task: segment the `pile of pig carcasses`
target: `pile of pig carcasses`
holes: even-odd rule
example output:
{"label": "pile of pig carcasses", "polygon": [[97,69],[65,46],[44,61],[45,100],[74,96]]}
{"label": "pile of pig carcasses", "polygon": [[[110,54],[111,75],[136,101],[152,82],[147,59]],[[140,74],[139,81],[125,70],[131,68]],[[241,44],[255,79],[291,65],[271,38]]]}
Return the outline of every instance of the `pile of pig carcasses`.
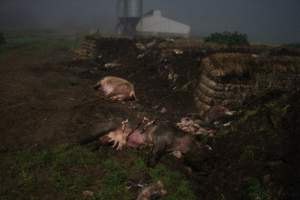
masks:
{"label": "pile of pig carcasses", "polygon": [[104,66],[108,63],[113,63],[105,66],[121,66],[140,65],[141,68],[150,65],[156,68],[159,76],[169,82],[170,86],[170,90],[187,90],[193,94],[194,102],[199,114],[202,115],[212,106],[217,105],[223,105],[230,108],[242,105],[251,96],[271,89],[288,90],[293,90],[299,86],[300,80],[300,50],[285,47],[259,46],[236,46],[232,47],[212,44],[207,44],[191,39],[149,38],[111,38],[92,36],[88,36],[84,42],[80,52],[84,52],[85,57],[78,53],[77,59],[86,58],[94,60],[100,66]]}

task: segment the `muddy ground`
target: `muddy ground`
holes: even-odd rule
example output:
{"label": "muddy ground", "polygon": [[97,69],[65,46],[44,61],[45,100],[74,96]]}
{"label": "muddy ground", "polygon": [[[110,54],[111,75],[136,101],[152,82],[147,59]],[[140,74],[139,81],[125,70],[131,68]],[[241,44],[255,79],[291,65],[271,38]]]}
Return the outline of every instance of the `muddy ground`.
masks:
{"label": "muddy ground", "polygon": [[[11,50],[8,55],[1,59],[1,112],[2,118],[1,122],[2,144],[4,149],[13,149],[28,145],[54,144],[74,141],[79,136],[89,131],[93,124],[118,117],[141,116],[144,111],[150,117],[176,120],[185,114],[195,112],[191,96],[193,91],[175,91],[167,80],[159,76],[159,67],[155,57],[147,58],[155,60],[151,62],[145,59],[141,62],[123,62],[121,67],[107,70],[99,63],[88,61],[73,61],[73,54],[69,51],[53,51],[41,56],[36,56],[33,51],[29,53]],[[113,103],[100,96],[92,87],[98,80],[107,75],[113,75],[122,77],[127,79],[135,85],[138,101],[126,103]],[[181,57],[177,65],[183,68],[196,68],[198,64],[195,56],[188,59]],[[124,52],[128,51],[128,47],[120,46],[116,49],[110,44],[108,55],[118,54],[119,47]],[[161,111],[166,109],[166,113],[162,114]],[[112,61],[116,59],[107,58]]]}
{"label": "muddy ground", "polygon": [[[187,112],[193,112],[191,92],[174,92],[168,82],[157,75],[157,65],[145,62],[143,65],[129,62],[120,68],[110,70],[104,69],[101,64],[90,60],[80,61],[74,59],[73,47],[77,45],[78,40],[72,36],[41,35],[37,34],[30,35],[21,33],[8,38],[8,44],[0,48],[0,69],[1,73],[0,100],[0,108],[1,118],[0,123],[2,164],[1,165],[1,182],[5,183],[5,187],[0,188],[1,198],[8,199],[33,199],[37,198],[54,199],[82,199],[81,190],[76,188],[94,188],[105,182],[105,178],[93,177],[94,181],[79,183],[71,178],[76,177],[83,177],[88,178],[95,174],[94,170],[98,170],[97,176],[107,172],[108,181],[118,173],[124,174],[124,170],[128,170],[137,165],[130,177],[138,177],[139,181],[145,179],[145,174],[148,170],[151,177],[151,170],[145,167],[144,163],[145,153],[126,152],[114,154],[109,148],[98,154],[88,154],[84,148],[79,150],[60,150],[62,145],[69,145],[76,144],[79,139],[90,133],[95,124],[118,118],[125,119],[134,119],[146,116],[163,120],[173,120],[177,119]],[[95,91],[92,86],[105,75],[114,75],[126,78],[134,83],[138,100],[137,102],[117,103],[109,101]],[[186,183],[182,177],[182,184],[169,184],[173,190],[173,197],[169,195],[172,200],[175,194],[179,198],[187,195],[194,199],[194,194],[190,193]],[[99,191],[98,199],[114,198],[113,195],[123,195],[108,184],[105,188]],[[160,174],[161,169],[166,175],[167,185],[169,173],[172,182],[182,175],[166,171],[165,167],[160,165],[153,170]],[[84,166],[77,166],[78,161],[70,168],[64,169],[66,165],[76,159],[83,160]],[[60,161],[62,166],[57,169],[57,163],[50,159],[53,155],[58,159],[66,154],[66,158]],[[123,199],[133,199],[138,194],[136,189],[129,194]],[[124,190],[128,180],[121,178],[120,191]],[[65,183],[74,182],[74,188],[60,183],[63,179]],[[115,172],[110,170],[111,164],[118,167]],[[113,52],[119,50],[112,45],[109,50]],[[89,155],[93,160],[91,170],[86,169],[91,164]],[[73,152],[75,158],[68,158]],[[181,187],[178,194],[176,194],[177,187]],[[44,196],[42,191],[47,191],[48,195]],[[39,162],[45,162],[46,168]],[[103,195],[103,190],[109,194]],[[140,167],[142,170],[135,173]],[[4,170],[9,169],[5,175]],[[167,111],[162,113],[162,109]]]}
{"label": "muddy ground", "polygon": [[80,85],[73,87],[71,83],[73,76],[65,70],[65,66],[61,64],[62,60],[67,59],[68,56],[66,51],[51,52],[47,55],[35,55],[34,52],[18,51],[11,50],[8,54],[2,57],[1,62],[1,128],[2,146],[3,150],[19,149],[25,146],[31,146],[57,143],[69,141],[72,132],[68,131],[68,127],[70,127],[76,112],[72,107],[78,102],[79,97],[84,98],[83,94],[88,94],[85,87],[88,88],[89,84],[86,80],[81,81]]}
{"label": "muddy ground", "polygon": [[[166,120],[176,123],[181,117],[197,112],[193,102],[193,88],[196,84],[199,73],[199,63],[208,50],[192,47],[184,49],[183,53],[177,54],[164,43],[166,50],[162,51],[159,46],[159,40],[149,48],[150,53],[138,49],[133,41],[114,42],[107,40],[98,45],[96,58],[84,60],[74,59],[74,54],[70,44],[60,39],[49,37],[46,42],[32,41],[25,44],[0,49],[0,113],[1,153],[5,158],[16,152],[30,149],[34,152],[38,152],[42,149],[63,144],[75,144],[82,136],[89,134],[95,124],[118,118],[127,119],[133,119],[145,116],[161,120]],[[191,195],[188,199],[297,199],[298,195],[297,190],[299,182],[298,173],[294,173],[294,180],[288,178],[293,175],[288,171],[297,170],[298,163],[294,161],[299,151],[295,142],[300,138],[295,135],[298,129],[296,125],[299,121],[299,116],[295,111],[299,110],[298,104],[293,104],[299,95],[296,90],[296,94],[283,93],[284,99],[279,95],[265,94],[272,97],[267,101],[261,101],[259,97],[251,102],[242,113],[237,123],[232,129],[221,131],[219,137],[212,139],[204,138],[215,150],[213,156],[206,158],[190,158],[188,165],[196,170],[190,175],[180,161],[174,168],[174,160],[164,160],[170,170],[178,170],[189,176],[195,196]],[[93,90],[92,86],[101,78],[107,75],[113,75],[122,77],[127,79],[135,85],[137,98],[137,102],[115,103],[109,101]],[[113,153],[106,150],[100,154],[100,160],[107,159],[106,155],[116,157],[118,162],[122,162],[127,159],[130,164],[132,157],[125,157],[126,153]],[[69,199],[46,187],[36,192],[31,190],[27,191],[39,197],[43,196],[41,191],[54,192],[45,199]],[[19,185],[12,182],[14,175],[3,180],[10,182],[4,192],[4,197],[13,199],[14,195],[10,196],[7,191],[12,190],[18,193],[17,197],[22,198],[13,185]],[[105,68],[104,63],[117,62],[122,66],[110,69]],[[94,172],[84,168],[84,173]],[[282,148],[282,153],[278,153],[277,148]],[[258,130],[253,137],[252,130]],[[140,60],[136,57],[144,53]],[[175,82],[173,74],[178,75]],[[144,44],[155,41],[151,39]],[[260,116],[265,116],[263,121]]]}

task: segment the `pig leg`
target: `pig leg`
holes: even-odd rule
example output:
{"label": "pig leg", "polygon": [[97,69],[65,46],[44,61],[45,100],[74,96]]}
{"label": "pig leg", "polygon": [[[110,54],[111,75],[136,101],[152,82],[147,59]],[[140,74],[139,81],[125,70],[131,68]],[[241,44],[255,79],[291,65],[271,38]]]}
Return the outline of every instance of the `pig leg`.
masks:
{"label": "pig leg", "polygon": [[125,95],[121,94],[117,95],[113,96],[112,95],[111,100],[116,101],[121,101],[125,99],[127,97]]}
{"label": "pig leg", "polygon": [[156,164],[165,153],[166,153],[167,147],[166,143],[163,141],[159,141],[155,144],[154,145],[149,158],[148,159],[148,163],[147,163],[149,167],[154,167]]}

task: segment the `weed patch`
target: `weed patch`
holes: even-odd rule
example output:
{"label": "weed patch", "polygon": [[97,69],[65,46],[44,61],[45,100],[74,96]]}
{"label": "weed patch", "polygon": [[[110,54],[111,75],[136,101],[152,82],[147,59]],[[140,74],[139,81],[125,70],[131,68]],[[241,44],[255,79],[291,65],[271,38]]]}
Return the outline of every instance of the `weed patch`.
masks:
{"label": "weed patch", "polygon": [[[164,198],[165,200],[196,199],[186,178],[178,172],[169,170],[167,166],[160,164],[153,168],[148,168],[140,152],[133,150],[118,153],[111,150],[108,152],[102,151],[96,152],[92,152],[86,148],[78,146],[59,145],[48,149],[32,150],[26,150],[13,153],[6,153],[0,156],[4,159],[0,164],[1,173],[0,180],[3,184],[0,190],[0,199],[42,199],[47,192],[47,196],[51,199],[83,199],[82,192],[86,190],[94,191],[94,196],[90,199],[99,200],[115,199],[126,200],[136,199],[138,189],[129,189],[127,184],[133,181],[137,183],[141,181],[148,185],[157,180],[162,180],[169,194]],[[126,156],[120,156],[121,153],[126,153]]]}

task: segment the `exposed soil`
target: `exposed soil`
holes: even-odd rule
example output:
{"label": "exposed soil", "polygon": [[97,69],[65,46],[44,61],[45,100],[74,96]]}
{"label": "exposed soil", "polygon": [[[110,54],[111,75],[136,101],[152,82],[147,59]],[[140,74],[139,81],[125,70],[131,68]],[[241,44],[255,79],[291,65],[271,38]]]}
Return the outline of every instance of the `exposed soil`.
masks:
{"label": "exposed soil", "polygon": [[[48,57],[40,57],[33,54],[25,55],[13,51],[0,60],[1,70],[1,119],[0,126],[3,149],[15,149],[22,146],[59,143],[69,141],[74,134],[70,129],[72,122],[74,122],[77,111],[72,108],[86,96],[94,94],[88,91],[89,81],[83,80],[76,86],[72,86],[72,81],[77,79],[66,71],[66,67],[61,63],[63,59],[68,59],[67,52],[56,52]],[[67,56],[60,56],[62,54]]]}
{"label": "exposed soil", "polygon": [[[162,120],[168,120],[174,123],[180,118],[196,111],[192,98],[193,88],[198,77],[199,63],[204,54],[200,48],[183,48],[183,53],[178,55],[166,47],[162,50],[158,43],[149,48],[150,53],[142,52],[136,48],[135,42],[125,40],[114,42],[107,40],[98,44],[97,52],[98,60],[74,61],[70,51],[62,50],[49,51],[47,54],[39,56],[39,52],[22,52],[15,50],[11,50],[0,57],[0,115],[1,152],[8,152],[23,148],[51,146],[55,144],[76,143],[81,136],[89,133],[95,124],[118,118],[126,119],[130,118],[134,119],[145,116]],[[300,139],[296,135],[299,118],[295,110],[299,109],[299,105],[291,103],[300,96],[296,94],[284,102],[278,100],[280,109],[285,109],[285,103],[290,105],[286,115],[280,116],[279,121],[286,120],[277,126],[269,128],[274,123],[269,121],[269,112],[278,108],[261,109],[266,103],[258,100],[250,105],[258,102],[258,108],[250,106],[250,110],[258,109],[255,115],[236,125],[237,129],[225,130],[225,136],[210,141],[215,153],[211,158],[191,159],[189,164],[198,171],[193,176],[195,190],[201,193],[207,199],[237,199],[242,198],[249,199],[241,191],[248,180],[257,179],[259,183],[270,185],[270,191],[261,191],[260,184],[254,184],[260,196],[255,193],[253,199],[265,199],[265,195],[273,194],[276,188],[283,192],[272,195],[278,199],[296,199],[297,195],[296,190],[299,179],[295,178],[293,182],[285,178],[290,175],[287,170],[296,170],[297,163],[292,159],[297,157],[299,150],[296,146],[295,141]],[[107,75],[112,75],[124,78],[132,82],[136,88],[137,102],[112,103],[91,88],[98,80]],[[251,130],[261,129],[270,134],[254,137],[250,134]],[[122,66],[111,69],[104,69],[104,63],[119,62]],[[283,148],[285,153],[280,155],[275,151],[278,147]],[[268,145],[270,138],[280,142]],[[143,53],[145,54],[141,60],[136,57]],[[269,166],[274,162],[277,170]],[[262,115],[267,122],[260,122]],[[275,95],[275,105],[279,97]],[[263,181],[271,176],[271,181]],[[283,186],[279,185],[280,180],[284,182]],[[290,196],[285,192],[291,190]],[[174,73],[177,77],[174,82]],[[265,149],[272,152],[264,152]]]}
{"label": "exposed soil", "polygon": [[[128,52],[121,59],[122,66],[115,69],[103,69],[102,62],[80,61],[72,61],[71,53],[62,51],[55,51],[45,57],[40,57],[33,54],[25,55],[13,51],[1,60],[0,65],[2,78],[1,83],[1,122],[0,126],[3,149],[14,149],[24,145],[44,145],[69,142],[73,142],[79,137],[88,132],[95,123],[118,117],[126,118],[139,116],[143,115],[164,120],[175,120],[190,112],[195,112],[192,100],[192,91],[179,91],[167,79],[168,69],[159,69],[162,65],[158,55],[154,57],[155,53],[151,53],[151,58],[147,57],[141,61],[137,61],[136,57],[137,53],[125,44],[115,48],[113,43],[108,42],[109,46],[104,46],[108,61],[118,60],[120,53]],[[116,103],[108,101],[92,89],[93,84],[105,75],[112,75],[122,77],[132,82],[135,86],[138,102]],[[176,58],[176,66],[173,60],[167,61],[166,66],[181,68],[182,71],[196,70],[198,65],[196,57],[186,53]],[[182,75],[181,86],[186,82],[186,77]],[[159,112],[166,109],[166,113],[163,114]]]}
{"label": "exposed soil", "polygon": [[[162,62],[158,59],[160,52],[156,52],[157,58],[151,56],[136,62],[136,48],[132,53],[127,45],[116,48],[113,43],[104,48],[107,53],[107,63],[119,58],[111,55],[119,56],[120,49],[125,48],[121,53],[128,51],[122,58],[122,67],[107,70],[103,68],[103,61],[73,61],[74,56],[70,50],[60,49],[48,49],[46,53],[40,53],[38,48],[29,51],[20,49],[9,49],[1,55],[0,62],[1,79],[0,84],[0,108],[1,118],[0,123],[1,143],[0,154],[9,155],[14,151],[31,149],[38,152],[42,149],[60,144],[70,144],[78,142],[78,139],[89,133],[97,123],[101,123],[117,119],[134,119],[145,116],[162,120],[170,120],[174,122],[187,113],[195,112],[192,100],[192,91],[177,91],[167,78],[168,70],[164,71],[156,64]],[[135,87],[138,101],[121,103],[108,101],[92,87],[98,80],[107,75],[119,76],[127,79],[133,83]],[[186,54],[178,59],[176,67],[197,68],[198,62],[194,57],[186,59],[190,55]],[[11,196],[20,195],[14,187],[17,167],[7,176],[1,177],[2,181],[8,181],[5,190],[11,190],[18,193]],[[53,199],[57,194],[50,185],[43,189],[49,193],[49,199]],[[122,163],[125,152],[121,153],[114,157]],[[186,76],[182,76],[181,84],[185,83]],[[47,178],[42,176],[38,178],[47,182]],[[40,189],[32,194],[39,196]],[[171,167],[173,161],[165,160]],[[177,165],[176,170],[183,166]],[[130,41],[130,45],[135,44]],[[140,177],[137,173],[135,176]],[[128,158],[132,158],[132,154]]]}

